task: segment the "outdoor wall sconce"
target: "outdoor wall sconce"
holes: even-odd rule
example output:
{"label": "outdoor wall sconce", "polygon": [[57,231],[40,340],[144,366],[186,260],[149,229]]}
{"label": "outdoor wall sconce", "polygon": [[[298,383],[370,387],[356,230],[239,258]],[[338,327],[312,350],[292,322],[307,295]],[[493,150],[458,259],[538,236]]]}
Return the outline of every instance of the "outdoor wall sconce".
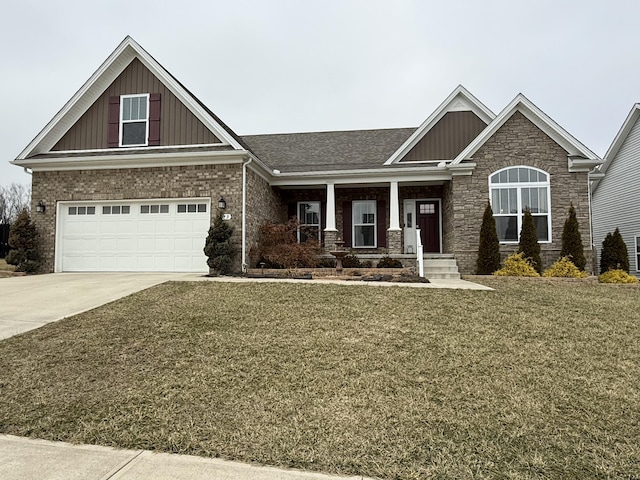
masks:
{"label": "outdoor wall sconce", "polygon": [[220,197],[219,201],[218,202],[218,208],[222,210],[226,209],[226,206],[227,204],[223,197]]}
{"label": "outdoor wall sconce", "polygon": [[45,213],[46,207],[43,201],[44,200],[40,200],[36,206],[36,211],[39,213]]}

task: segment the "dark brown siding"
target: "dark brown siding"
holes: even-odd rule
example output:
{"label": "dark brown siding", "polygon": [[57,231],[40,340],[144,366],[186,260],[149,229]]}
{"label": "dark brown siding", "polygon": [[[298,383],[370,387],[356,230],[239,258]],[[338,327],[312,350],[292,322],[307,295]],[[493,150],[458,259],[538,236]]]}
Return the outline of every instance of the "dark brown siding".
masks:
{"label": "dark brown siding", "polygon": [[454,158],[487,126],[480,118],[472,112],[468,111],[447,112],[401,161],[442,160],[449,160]]}
{"label": "dark brown siding", "polygon": [[134,59],[122,73],[53,148],[54,151],[71,150],[104,149],[108,147],[108,117],[109,97],[129,94],[144,93],[159,93],[161,98],[160,131],[160,145],[165,146],[220,143],[219,139],[213,134],[163,85],[138,59]]}

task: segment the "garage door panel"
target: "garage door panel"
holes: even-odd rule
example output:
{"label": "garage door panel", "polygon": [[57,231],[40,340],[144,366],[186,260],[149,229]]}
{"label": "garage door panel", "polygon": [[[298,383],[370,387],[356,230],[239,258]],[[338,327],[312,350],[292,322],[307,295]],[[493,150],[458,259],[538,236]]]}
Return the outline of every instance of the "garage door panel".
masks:
{"label": "garage door panel", "polygon": [[[177,204],[185,201],[166,200],[147,202],[125,200],[117,204],[121,207],[112,207],[88,202],[63,204],[61,209],[60,232],[60,270],[65,271],[184,271],[205,272],[207,267],[203,249],[210,222],[209,205],[206,212],[177,213]],[[141,214],[141,205],[159,204],[168,205],[168,214],[165,206],[162,212]],[[76,212],[95,212],[92,214],[68,214],[71,209]],[[129,205],[128,213],[124,214],[121,205]],[[202,198],[193,201],[203,204]]]}

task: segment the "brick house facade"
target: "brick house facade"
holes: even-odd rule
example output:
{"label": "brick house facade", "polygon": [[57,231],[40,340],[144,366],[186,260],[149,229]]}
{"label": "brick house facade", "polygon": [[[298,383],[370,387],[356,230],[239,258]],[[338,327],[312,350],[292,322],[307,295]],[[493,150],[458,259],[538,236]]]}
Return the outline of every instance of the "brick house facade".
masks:
{"label": "brick house facade", "polygon": [[[563,224],[570,204],[576,208],[586,255],[590,257],[589,173],[601,160],[520,94],[497,116],[460,85],[418,128],[246,136],[239,137],[133,40],[128,37],[13,163],[32,170],[32,202],[46,205],[46,212],[33,215],[40,237],[44,271],[111,270],[207,270],[202,250],[207,227],[220,212],[234,228],[233,240],[239,252],[234,269],[240,271],[252,266],[250,252],[258,245],[260,225],[310,213],[307,219],[318,226],[325,253],[333,249],[338,239],[359,256],[374,260],[388,254],[408,265],[415,264],[418,233],[429,254],[454,257],[461,273],[474,273],[482,215],[487,201],[509,203],[508,209],[502,209],[503,256],[517,248],[512,231],[530,202],[540,221],[543,264],[548,265],[558,258]],[[512,182],[490,184],[490,178]],[[216,208],[224,200],[225,209]]]}

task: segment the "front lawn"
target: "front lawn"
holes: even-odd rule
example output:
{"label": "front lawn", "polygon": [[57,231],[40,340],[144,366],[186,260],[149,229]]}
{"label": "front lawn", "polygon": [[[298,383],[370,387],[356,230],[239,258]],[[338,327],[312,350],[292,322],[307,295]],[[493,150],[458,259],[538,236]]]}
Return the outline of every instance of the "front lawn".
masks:
{"label": "front lawn", "polygon": [[640,287],[593,283],[488,278],[481,280],[497,291],[462,291],[350,285],[294,284],[168,283],[88,312],[0,342],[0,432],[48,439],[213,456],[272,465],[391,479],[455,478],[554,479],[627,479],[640,477],[640,397],[639,393]]}

